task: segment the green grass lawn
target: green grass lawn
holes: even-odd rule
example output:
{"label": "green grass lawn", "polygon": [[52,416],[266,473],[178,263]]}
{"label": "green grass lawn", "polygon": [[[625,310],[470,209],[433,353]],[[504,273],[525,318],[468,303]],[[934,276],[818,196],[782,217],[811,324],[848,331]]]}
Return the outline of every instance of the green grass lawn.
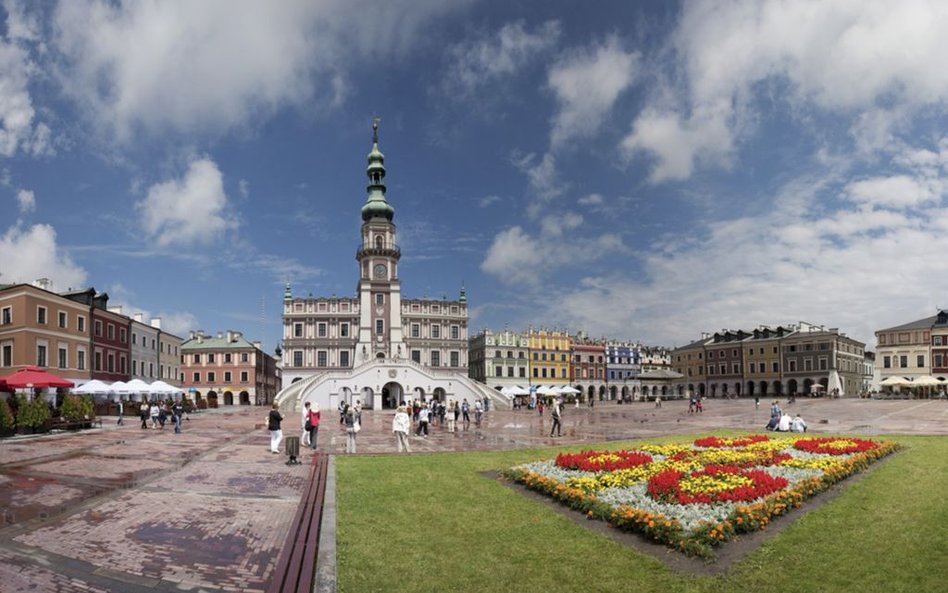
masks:
{"label": "green grass lawn", "polygon": [[[858,482],[848,483],[842,495],[808,514],[794,513],[800,519],[719,576],[697,576],[675,572],[659,561],[583,527],[480,473],[534,460],[554,457],[556,452],[587,447],[405,456],[337,457],[337,550],[338,590],[344,593],[371,592],[516,591],[546,593],[582,591],[687,592],[771,591],[775,593],[837,591],[876,592],[931,592],[948,590],[948,437],[882,437],[900,441],[906,448],[874,468]],[[680,436],[664,440],[683,441],[690,437]],[[619,448],[622,443],[609,443],[608,448]]]}

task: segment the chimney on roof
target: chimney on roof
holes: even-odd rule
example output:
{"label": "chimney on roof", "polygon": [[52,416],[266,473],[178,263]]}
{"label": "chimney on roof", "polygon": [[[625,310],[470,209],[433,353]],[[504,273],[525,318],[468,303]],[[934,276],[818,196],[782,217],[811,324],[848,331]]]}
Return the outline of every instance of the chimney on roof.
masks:
{"label": "chimney on roof", "polygon": [[34,286],[40,288],[44,290],[51,290],[52,286],[52,283],[50,279],[44,277],[42,278],[36,279],[33,283]]}
{"label": "chimney on roof", "polygon": [[118,305],[120,306],[115,306],[109,307],[106,309],[110,312],[122,315],[122,306]]}
{"label": "chimney on roof", "polygon": [[234,332],[231,330],[227,330],[226,335],[226,339],[227,343],[231,343],[235,341],[234,338]]}
{"label": "chimney on roof", "polygon": [[217,332],[216,336],[218,340],[219,339],[223,339],[224,337],[224,336],[223,332]]}
{"label": "chimney on roof", "polygon": [[140,313],[135,313],[133,316],[134,321],[141,323],[143,322],[143,314],[139,312]]}
{"label": "chimney on roof", "polygon": [[155,317],[157,318],[152,318],[150,324],[152,327],[160,330],[161,328],[161,318],[159,317]]}
{"label": "chimney on roof", "polygon": [[257,350],[262,350],[262,342],[258,341],[254,341],[253,344],[254,348],[259,349]]}

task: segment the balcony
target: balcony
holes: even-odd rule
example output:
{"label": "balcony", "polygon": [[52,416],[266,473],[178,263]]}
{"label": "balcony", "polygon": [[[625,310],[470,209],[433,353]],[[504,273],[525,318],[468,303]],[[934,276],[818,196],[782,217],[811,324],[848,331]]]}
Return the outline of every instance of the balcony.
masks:
{"label": "balcony", "polygon": [[400,249],[398,245],[394,243],[380,243],[373,246],[360,248],[356,254],[356,258],[360,259],[366,256],[382,256],[393,257],[396,259],[400,259]]}

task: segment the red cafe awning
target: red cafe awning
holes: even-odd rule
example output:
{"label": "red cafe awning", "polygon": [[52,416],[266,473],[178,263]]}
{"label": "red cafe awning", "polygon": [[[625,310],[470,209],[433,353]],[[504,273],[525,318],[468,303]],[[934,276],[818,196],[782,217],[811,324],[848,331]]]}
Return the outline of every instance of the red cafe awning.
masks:
{"label": "red cafe awning", "polygon": [[0,384],[5,384],[9,387],[14,389],[31,388],[46,388],[73,387],[74,383],[35,366],[28,366],[9,375],[0,378]]}

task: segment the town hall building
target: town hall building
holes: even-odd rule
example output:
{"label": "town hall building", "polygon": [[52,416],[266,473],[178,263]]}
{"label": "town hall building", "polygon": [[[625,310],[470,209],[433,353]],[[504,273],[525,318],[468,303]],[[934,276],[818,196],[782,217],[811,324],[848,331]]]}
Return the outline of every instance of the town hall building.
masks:
{"label": "town hall building", "polygon": [[368,157],[368,175],[367,199],[361,210],[362,221],[360,245],[356,252],[359,274],[356,296],[295,298],[288,283],[283,298],[283,389],[275,400],[286,409],[299,410],[305,401],[318,403],[322,408],[335,408],[341,400],[351,404],[359,400],[365,408],[391,408],[408,399],[469,400],[491,398],[495,405],[510,406],[506,397],[468,378],[468,304],[463,286],[458,300],[434,299],[403,299],[399,271],[400,250],[397,244],[393,208],[386,200],[384,157],[378,146],[378,123],[373,122],[373,145]]}

